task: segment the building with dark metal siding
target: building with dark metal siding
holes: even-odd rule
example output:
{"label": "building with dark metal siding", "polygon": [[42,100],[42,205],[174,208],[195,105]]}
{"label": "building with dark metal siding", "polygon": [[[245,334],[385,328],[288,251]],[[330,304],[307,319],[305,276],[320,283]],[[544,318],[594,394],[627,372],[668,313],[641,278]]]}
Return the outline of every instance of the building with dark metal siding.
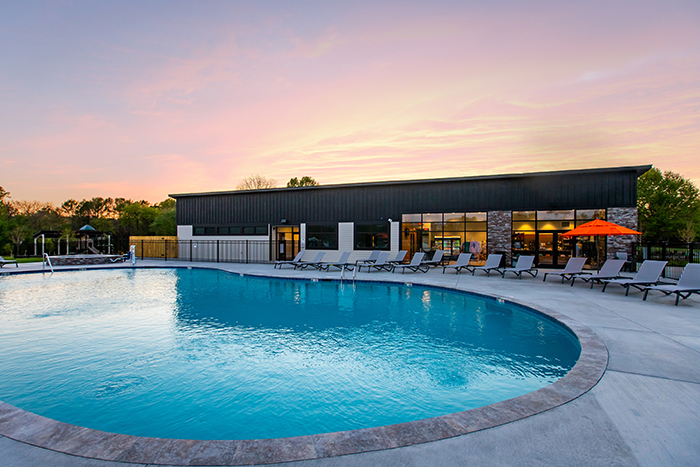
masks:
{"label": "building with dark metal siding", "polygon": [[[559,267],[574,251],[574,245],[564,246],[556,234],[574,227],[592,216],[604,218],[636,229],[637,178],[652,166],[610,168],[425,180],[397,181],[241,191],[179,194],[170,195],[177,200],[178,237],[182,239],[198,238],[237,239],[244,238],[267,239],[272,243],[284,240],[298,243],[297,248],[287,248],[283,256],[274,248],[270,248],[270,260],[287,257],[299,248],[310,250],[352,251],[355,257],[361,257],[376,248],[394,251],[405,248],[411,251],[445,249],[454,257],[469,241],[482,259],[487,252],[502,251],[510,258],[523,242],[531,246],[517,253],[536,253],[539,264]],[[546,242],[559,243],[550,249]],[[551,253],[558,257],[549,257],[540,251]],[[474,242],[482,243],[480,250]]]}

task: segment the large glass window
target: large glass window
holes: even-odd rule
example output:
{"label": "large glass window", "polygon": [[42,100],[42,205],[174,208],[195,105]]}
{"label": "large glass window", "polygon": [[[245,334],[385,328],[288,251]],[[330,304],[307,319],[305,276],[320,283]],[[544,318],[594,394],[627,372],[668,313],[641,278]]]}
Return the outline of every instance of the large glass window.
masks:
{"label": "large glass window", "polygon": [[354,235],[355,243],[355,249],[361,250],[365,249],[390,250],[389,233],[389,224],[355,224],[355,230]]}
{"label": "large glass window", "polygon": [[337,224],[325,224],[321,225],[307,225],[306,230],[306,235],[307,239],[306,244],[306,249],[337,249],[338,247]]}
{"label": "large glass window", "polygon": [[590,258],[588,263],[589,267],[595,267],[595,245],[591,239],[580,237],[576,240],[569,237],[561,237],[563,233],[595,218],[605,219],[606,209],[595,209],[593,210],[553,210],[531,211],[513,211],[512,216],[512,247],[513,257],[516,258],[520,255],[534,255],[536,259],[536,264],[543,267],[563,267],[571,256],[586,256]]}
{"label": "large glass window", "polygon": [[486,257],[487,217],[486,212],[451,212],[442,213],[404,214],[402,218],[402,228],[401,249],[407,250],[412,253],[420,251],[430,254],[438,250],[444,250],[446,256],[454,259],[462,252],[471,252],[477,265]]}
{"label": "large glass window", "polygon": [[595,219],[606,219],[606,209],[597,209],[595,210],[576,210],[576,224],[577,226],[591,221]]}
{"label": "large glass window", "polygon": [[537,211],[537,221],[552,220],[557,220],[574,219],[574,210],[553,210],[549,211]]}

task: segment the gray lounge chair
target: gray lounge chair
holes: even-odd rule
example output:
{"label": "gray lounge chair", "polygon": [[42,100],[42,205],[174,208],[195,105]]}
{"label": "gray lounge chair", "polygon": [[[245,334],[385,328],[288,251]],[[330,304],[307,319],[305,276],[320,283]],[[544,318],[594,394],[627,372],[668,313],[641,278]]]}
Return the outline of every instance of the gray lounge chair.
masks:
{"label": "gray lounge chair", "polygon": [[653,290],[657,290],[665,294],[666,296],[675,293],[676,295],[675,305],[677,306],[681,298],[685,299],[694,293],[700,294],[700,264],[693,264],[689,263],[685,267],[677,284],[657,285],[647,286],[644,290],[644,295],[643,300],[646,300],[649,291]]}
{"label": "gray lounge chair", "polygon": [[436,250],[431,259],[422,261],[423,266],[441,266],[443,261],[444,251],[442,250]]}
{"label": "gray lounge chair", "polygon": [[503,255],[501,254],[489,254],[487,258],[486,262],[484,266],[474,266],[471,270],[473,276],[477,270],[481,270],[485,272],[489,277],[491,271],[496,270],[500,275],[501,271],[500,263]]}
{"label": "gray lounge chair", "polygon": [[329,271],[332,266],[341,270],[347,269],[348,270],[352,270],[354,267],[354,263],[350,263],[347,261],[351,253],[352,252],[343,252],[340,257],[338,261],[334,262],[324,262],[320,264],[319,270],[324,270]]}
{"label": "gray lounge chair", "polygon": [[281,269],[283,265],[289,265],[294,266],[300,262],[305,252],[305,250],[301,250],[295,257],[293,260],[285,260],[275,261],[273,269],[278,267]]}
{"label": "gray lounge chair", "polygon": [[668,261],[645,260],[634,278],[625,278],[605,280],[602,281],[604,285],[602,290],[604,293],[608,284],[616,284],[626,288],[626,297],[629,293],[630,287],[634,287],[641,291],[648,286],[658,284],[662,273]]}
{"label": "gray lounge chair", "polygon": [[393,266],[388,260],[390,253],[388,252],[381,252],[377,259],[374,263],[369,263],[357,265],[359,273],[363,267],[367,268],[367,272],[371,272],[372,269],[379,270],[379,271],[383,270],[390,271]]}
{"label": "gray lounge chair", "polygon": [[629,270],[630,268],[631,263],[628,256],[628,253],[624,252],[618,252],[614,255],[616,259],[624,260],[626,262],[623,266],[623,270]]}
{"label": "gray lounge chair", "polygon": [[511,268],[505,268],[501,273],[503,279],[506,273],[511,272],[518,276],[519,279],[522,279],[522,273],[527,273],[534,277],[538,274],[538,269],[533,266],[535,256],[521,255],[519,257],[515,267]]}
{"label": "gray lounge chair", "polygon": [[407,254],[407,250],[402,250],[397,253],[396,257],[388,261],[390,263],[394,264],[398,264],[403,262]]}
{"label": "gray lounge chair", "polygon": [[570,286],[574,285],[576,278],[581,278],[583,281],[592,283],[590,287],[592,290],[594,283],[603,283],[604,280],[620,278],[620,272],[624,264],[624,260],[614,259],[608,259],[597,274],[592,275],[588,272],[572,273],[571,276],[572,281]]}
{"label": "gray lounge chair", "polygon": [[415,254],[409,264],[404,264],[392,265],[391,273],[395,272],[399,267],[402,271],[402,275],[407,270],[414,272],[421,271],[419,272],[427,273],[430,267],[422,264],[422,260],[425,254],[421,252]]}
{"label": "gray lounge chair", "polygon": [[301,261],[295,264],[294,267],[295,269],[299,268],[303,270],[308,267],[312,267],[316,269],[319,269],[322,262],[323,257],[326,253],[322,251],[317,253],[315,258],[311,261]]}
{"label": "gray lounge chair", "polygon": [[469,270],[469,263],[471,259],[472,253],[460,253],[457,260],[455,264],[443,266],[443,275],[447,268],[455,269],[457,275],[460,273],[463,268]]}
{"label": "gray lounge chair", "polygon": [[380,250],[373,250],[371,253],[369,259],[359,260],[356,261],[356,265],[362,265],[375,262],[379,256],[381,252]]}
{"label": "gray lounge chair", "polygon": [[18,262],[15,260],[7,260],[3,259],[0,255],[0,268],[4,266],[6,264],[12,264],[14,263],[18,268]]}
{"label": "gray lounge chair", "polygon": [[583,268],[587,260],[587,257],[573,257],[568,260],[564,270],[555,272],[548,272],[544,273],[543,283],[545,281],[548,275],[556,275],[561,276],[562,282],[563,284],[565,280],[570,280],[574,278],[574,275],[583,274],[590,274],[590,272],[584,272]]}

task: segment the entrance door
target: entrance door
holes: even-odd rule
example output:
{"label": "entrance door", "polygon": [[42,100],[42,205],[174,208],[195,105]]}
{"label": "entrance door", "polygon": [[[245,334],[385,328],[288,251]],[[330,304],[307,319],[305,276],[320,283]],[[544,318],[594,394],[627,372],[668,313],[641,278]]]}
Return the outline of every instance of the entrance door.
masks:
{"label": "entrance door", "polygon": [[294,258],[299,251],[300,244],[299,227],[297,226],[292,226],[290,227],[276,227],[276,259],[282,261],[295,259]]}
{"label": "entrance door", "polygon": [[556,234],[547,232],[538,232],[537,237],[537,245],[538,249],[537,254],[537,262],[538,267],[553,267],[557,256],[555,250],[556,243],[554,238]]}
{"label": "entrance door", "polygon": [[572,239],[560,236],[566,231],[559,231],[555,232],[537,232],[537,250],[536,258],[538,267],[563,268],[571,257],[574,246]]}

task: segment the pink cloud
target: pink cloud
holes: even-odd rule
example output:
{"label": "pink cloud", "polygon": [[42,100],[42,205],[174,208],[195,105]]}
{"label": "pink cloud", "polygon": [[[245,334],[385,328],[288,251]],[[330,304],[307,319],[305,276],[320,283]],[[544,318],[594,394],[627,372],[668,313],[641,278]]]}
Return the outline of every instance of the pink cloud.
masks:
{"label": "pink cloud", "polygon": [[[228,24],[187,31],[189,38],[134,33],[143,48],[112,42],[101,47],[101,59],[115,67],[84,76],[74,73],[86,89],[65,91],[35,103],[28,89],[16,101],[15,113],[23,118],[22,132],[0,129],[0,165],[20,197],[36,198],[38,192],[57,202],[73,189],[69,197],[122,196],[160,201],[169,192],[228,190],[249,174],[260,173],[283,183],[292,176],[309,175],[324,183],[471,175],[652,163],[700,181],[700,169],[695,161],[700,143],[700,30],[693,7],[644,8],[645,2],[567,4],[548,2],[500,8],[488,5],[410,4],[400,9],[388,4],[342,8],[342,12],[304,23],[296,10],[269,11],[250,24],[236,17]],[[32,168],[31,175],[19,171],[18,165]],[[12,89],[0,79],[0,93]],[[121,188],[130,192],[110,193]]]}

